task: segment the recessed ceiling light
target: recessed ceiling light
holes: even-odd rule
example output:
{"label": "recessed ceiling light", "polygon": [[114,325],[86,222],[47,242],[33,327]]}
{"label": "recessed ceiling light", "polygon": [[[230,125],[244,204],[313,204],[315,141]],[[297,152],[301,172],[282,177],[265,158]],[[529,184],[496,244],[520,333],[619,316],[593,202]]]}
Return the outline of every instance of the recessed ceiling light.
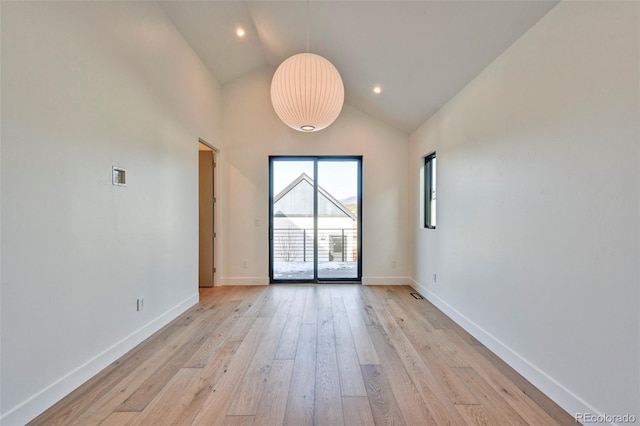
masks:
{"label": "recessed ceiling light", "polygon": [[373,87],[373,92],[376,94],[380,94],[382,91],[381,87],[378,85],[377,85]]}
{"label": "recessed ceiling light", "polygon": [[236,35],[241,38],[245,36],[246,32],[245,31],[242,27],[238,27],[236,30]]}

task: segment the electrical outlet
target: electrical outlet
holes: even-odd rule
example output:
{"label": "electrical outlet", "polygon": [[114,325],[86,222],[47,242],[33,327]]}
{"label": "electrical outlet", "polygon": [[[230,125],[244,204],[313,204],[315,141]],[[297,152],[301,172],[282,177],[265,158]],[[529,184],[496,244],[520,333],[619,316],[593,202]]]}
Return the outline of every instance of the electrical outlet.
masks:
{"label": "electrical outlet", "polygon": [[394,270],[397,266],[397,262],[396,260],[392,260],[391,265],[393,269],[394,267]]}
{"label": "electrical outlet", "polygon": [[241,268],[243,269],[247,269],[248,262],[246,262],[248,261],[243,259],[241,262]]}
{"label": "electrical outlet", "polygon": [[144,303],[144,297],[143,299],[142,297],[137,299],[137,311],[141,311],[143,309]]}

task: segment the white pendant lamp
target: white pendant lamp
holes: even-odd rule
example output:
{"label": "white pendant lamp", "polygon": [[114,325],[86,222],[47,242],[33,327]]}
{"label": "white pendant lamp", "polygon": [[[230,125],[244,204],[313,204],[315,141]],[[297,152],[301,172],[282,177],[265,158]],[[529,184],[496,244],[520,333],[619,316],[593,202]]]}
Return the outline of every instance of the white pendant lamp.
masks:
{"label": "white pendant lamp", "polygon": [[334,122],[340,113],[344,102],[344,88],[341,76],[333,64],[321,56],[310,53],[301,53],[292,56],[287,59],[279,66],[274,75],[271,86],[271,100],[277,115],[286,125],[298,131],[309,132],[322,130]]}
{"label": "white pendant lamp", "polygon": [[309,0],[307,0],[307,46],[306,53],[297,54],[290,57],[280,64],[274,75],[271,86],[271,101],[277,115],[285,124],[295,130],[306,132],[312,132],[321,130],[332,124],[341,112],[344,101],[344,87],[340,74],[333,64],[323,57],[309,52]]}

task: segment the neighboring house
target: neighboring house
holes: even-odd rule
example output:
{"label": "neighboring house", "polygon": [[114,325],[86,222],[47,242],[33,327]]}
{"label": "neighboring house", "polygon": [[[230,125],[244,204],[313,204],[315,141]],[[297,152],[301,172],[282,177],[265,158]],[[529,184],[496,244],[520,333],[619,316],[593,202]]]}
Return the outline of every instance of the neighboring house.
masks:
{"label": "neighboring house", "polygon": [[[307,174],[303,173],[274,197],[273,205],[274,217],[273,221],[274,235],[274,262],[313,262],[314,234],[314,181]],[[357,219],[355,214],[322,187],[318,186],[318,261],[330,261],[347,262],[357,260]]]}

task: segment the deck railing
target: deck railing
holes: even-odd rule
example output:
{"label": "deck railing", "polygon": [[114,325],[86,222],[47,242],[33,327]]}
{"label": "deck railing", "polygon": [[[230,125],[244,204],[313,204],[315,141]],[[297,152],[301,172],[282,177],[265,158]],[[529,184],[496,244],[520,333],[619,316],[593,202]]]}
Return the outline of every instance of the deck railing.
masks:
{"label": "deck railing", "polygon": [[[274,261],[295,262],[312,262],[314,258],[314,230],[307,228],[273,228],[273,239]],[[317,232],[318,244],[318,261],[352,262],[357,260],[358,254],[357,230],[352,228],[319,228]]]}

